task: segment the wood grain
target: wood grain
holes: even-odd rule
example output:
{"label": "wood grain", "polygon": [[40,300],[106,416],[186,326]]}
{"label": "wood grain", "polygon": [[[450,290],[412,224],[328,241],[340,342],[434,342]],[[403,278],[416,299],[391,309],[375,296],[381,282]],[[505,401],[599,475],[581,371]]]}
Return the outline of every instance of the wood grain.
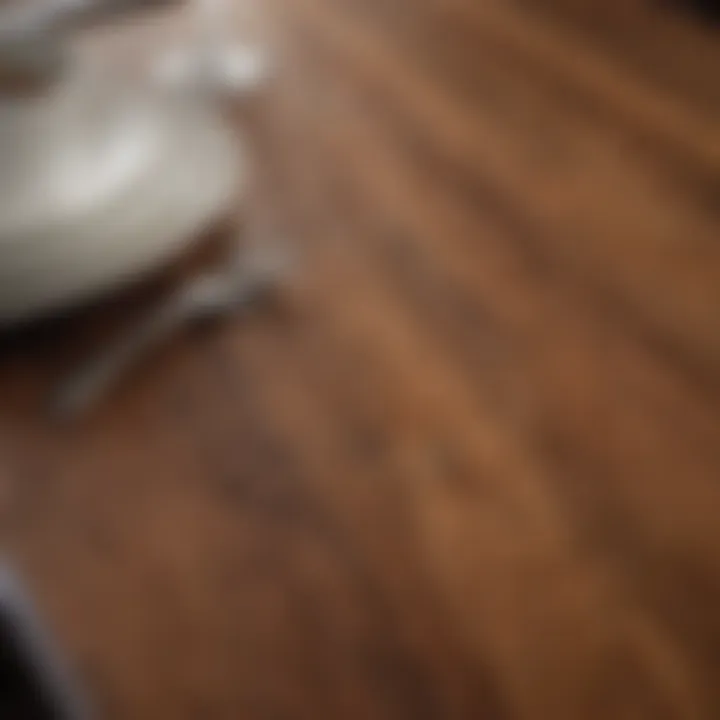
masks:
{"label": "wood grain", "polygon": [[73,317],[3,338],[0,365],[0,467],[9,488],[5,538],[102,712],[107,718],[287,718],[710,719],[720,716],[720,249],[720,106],[716,79],[720,56],[717,31],[673,8],[633,0],[614,4],[591,0],[265,0],[262,24],[279,69],[269,88],[236,112],[258,172],[245,212],[249,233],[283,232],[297,244],[303,263],[274,304],[202,333],[188,332],[153,359],[85,423],[61,429],[42,419],[42,399],[56,377],[84,351],[139,313],[156,290],[146,289]]}

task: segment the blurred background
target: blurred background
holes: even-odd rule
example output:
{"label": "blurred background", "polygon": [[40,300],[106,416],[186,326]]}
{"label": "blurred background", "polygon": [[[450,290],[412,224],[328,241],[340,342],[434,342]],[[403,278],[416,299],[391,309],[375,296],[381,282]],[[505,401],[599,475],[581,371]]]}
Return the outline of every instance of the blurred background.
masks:
{"label": "blurred background", "polygon": [[[229,212],[171,266],[104,300],[0,332],[0,491],[4,548],[98,718],[138,719],[547,720],[709,720],[720,716],[720,36],[715,0],[229,0],[222,23],[227,40],[266,50],[270,72],[255,92],[223,100],[222,115],[240,140],[250,180]],[[183,328],[135,368],[87,414],[62,424],[47,414],[47,395],[75,365],[142,319],[158,298],[211,265],[239,230],[244,243],[284,239],[299,260],[268,301],[205,328]],[[194,44],[204,31],[200,0],[87,31],[73,40],[82,61],[141,78],[162,53]]]}

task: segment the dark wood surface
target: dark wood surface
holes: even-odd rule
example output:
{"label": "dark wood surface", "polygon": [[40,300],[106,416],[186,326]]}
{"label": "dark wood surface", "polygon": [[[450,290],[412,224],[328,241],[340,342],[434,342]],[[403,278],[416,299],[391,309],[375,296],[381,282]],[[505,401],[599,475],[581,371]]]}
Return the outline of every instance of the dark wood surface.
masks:
{"label": "dark wood surface", "polygon": [[143,292],[76,318],[4,338],[0,360],[0,455],[7,544],[102,712],[107,718],[390,719],[694,720],[720,718],[720,48],[718,32],[662,3],[561,0],[265,0],[265,27],[279,70],[271,87],[237,114],[256,163],[256,184],[244,210],[251,233],[284,233],[298,248],[302,264],[275,302],[234,321],[179,337],[147,364],[85,422],[61,429],[44,419],[41,403],[53,381],[90,347],[143,310]]}

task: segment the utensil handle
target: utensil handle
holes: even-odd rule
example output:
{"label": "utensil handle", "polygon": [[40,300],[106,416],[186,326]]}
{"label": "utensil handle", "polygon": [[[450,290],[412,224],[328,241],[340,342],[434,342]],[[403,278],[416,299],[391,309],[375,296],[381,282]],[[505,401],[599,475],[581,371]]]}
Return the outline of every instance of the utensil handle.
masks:
{"label": "utensil handle", "polygon": [[11,568],[4,561],[0,566],[0,672],[2,676],[4,693],[0,699],[0,715],[4,718],[36,718],[40,720],[88,720],[90,713],[85,697],[80,694],[69,669],[44,626],[31,599]]}
{"label": "utensil handle", "polygon": [[76,416],[91,407],[121,379],[132,367],[169,337],[184,324],[187,314],[184,297],[173,297],[155,310],[137,326],[132,328],[116,342],[81,367],[62,383],[54,400],[53,409],[61,417],[71,417]]}

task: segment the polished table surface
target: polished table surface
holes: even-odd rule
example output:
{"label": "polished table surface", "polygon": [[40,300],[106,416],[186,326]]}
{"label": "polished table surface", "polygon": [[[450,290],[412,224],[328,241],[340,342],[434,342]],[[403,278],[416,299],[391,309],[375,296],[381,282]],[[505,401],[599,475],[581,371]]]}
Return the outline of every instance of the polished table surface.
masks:
{"label": "polished table surface", "polygon": [[262,5],[264,36],[275,53],[277,75],[263,92],[236,112],[256,167],[256,183],[242,210],[249,235],[285,238],[297,248],[300,266],[271,302],[227,323],[183,334],[152,358],[90,417],[60,428],[42,413],[48,387],[83,354],[137,316],[154,291],[146,288],[72,318],[2,337],[0,360],[0,455],[5,542],[100,710],[106,718],[371,719],[670,720],[720,717],[720,83],[720,33],[667,3],[554,0],[266,0]]}

